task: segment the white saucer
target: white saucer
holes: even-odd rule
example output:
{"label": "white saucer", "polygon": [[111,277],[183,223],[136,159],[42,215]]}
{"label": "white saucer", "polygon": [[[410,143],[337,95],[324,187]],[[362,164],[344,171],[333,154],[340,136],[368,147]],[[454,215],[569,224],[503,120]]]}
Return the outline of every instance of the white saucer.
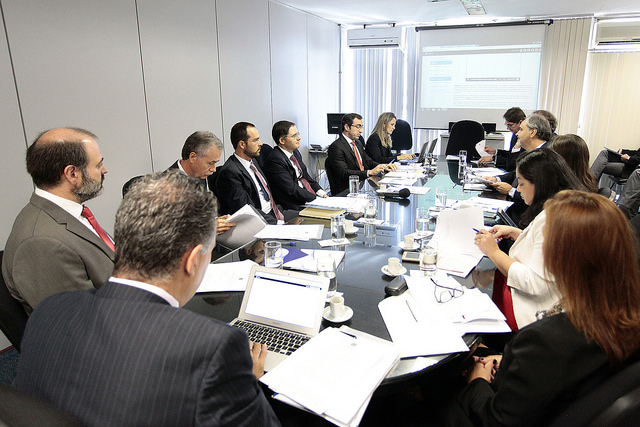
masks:
{"label": "white saucer", "polygon": [[392,274],[392,273],[388,271],[388,265],[386,265],[381,268],[382,273],[383,273],[388,276],[395,277],[405,274],[407,271],[408,270],[404,267],[402,265],[399,274]]}
{"label": "white saucer", "polygon": [[334,323],[342,323],[348,321],[353,315],[353,311],[350,307],[346,306],[344,307],[345,309],[344,315],[339,318],[331,318],[330,315],[330,306],[328,306],[324,309],[323,314],[323,318],[328,321]]}
{"label": "white saucer", "polygon": [[348,234],[356,234],[358,230],[358,227],[353,226],[352,228],[348,229],[345,226],[345,233]]}
{"label": "white saucer", "polygon": [[413,246],[409,247],[405,247],[404,242],[404,240],[397,245],[403,250],[406,251],[410,251],[418,249],[420,247],[420,243],[419,243],[415,241],[413,242]]}

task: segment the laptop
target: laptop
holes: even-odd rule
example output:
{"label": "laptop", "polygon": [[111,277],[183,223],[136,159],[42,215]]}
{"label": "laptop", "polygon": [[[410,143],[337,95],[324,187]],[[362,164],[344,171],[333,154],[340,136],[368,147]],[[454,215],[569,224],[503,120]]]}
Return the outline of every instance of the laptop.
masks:
{"label": "laptop", "polygon": [[319,332],[330,278],[308,273],[254,266],[251,271],[248,283],[238,316],[230,324],[244,329],[252,341],[269,345],[264,371],[270,371],[309,339]]}

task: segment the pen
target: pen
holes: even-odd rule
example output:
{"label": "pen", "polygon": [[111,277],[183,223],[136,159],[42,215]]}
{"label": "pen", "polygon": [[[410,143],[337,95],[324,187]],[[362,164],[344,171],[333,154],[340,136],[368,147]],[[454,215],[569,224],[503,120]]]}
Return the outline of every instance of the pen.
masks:
{"label": "pen", "polygon": [[357,336],[353,334],[340,330],[337,330],[340,332],[354,339],[357,339]]}
{"label": "pen", "polygon": [[282,243],[283,246],[296,246],[296,242],[293,242],[292,241],[288,242]]}
{"label": "pen", "polygon": [[405,300],[406,303],[415,321],[418,322],[418,321],[413,310],[412,309],[412,308],[408,300]]}
{"label": "pen", "polygon": [[481,233],[480,232],[478,229],[474,228],[471,229],[477,233]]}

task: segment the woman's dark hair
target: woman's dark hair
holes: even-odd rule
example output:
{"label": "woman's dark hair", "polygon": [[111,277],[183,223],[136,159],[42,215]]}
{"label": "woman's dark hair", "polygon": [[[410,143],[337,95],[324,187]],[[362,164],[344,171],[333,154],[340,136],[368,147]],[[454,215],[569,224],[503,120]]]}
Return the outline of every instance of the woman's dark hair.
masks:
{"label": "woman's dark hair", "polygon": [[598,188],[597,183],[589,167],[589,151],[586,142],[580,136],[573,134],[557,135],[546,147],[556,152],[562,156],[571,168],[577,177],[585,186],[589,191],[598,192]]}
{"label": "woman's dark hair", "polygon": [[531,204],[523,214],[519,225],[523,228],[527,226],[543,209],[545,201],[553,196],[561,190],[570,189],[574,190],[587,191],[587,189],[575,175],[564,159],[556,152],[547,148],[541,148],[532,150],[527,152],[518,159],[516,165],[517,171],[521,177],[532,183],[535,187],[533,200]]}

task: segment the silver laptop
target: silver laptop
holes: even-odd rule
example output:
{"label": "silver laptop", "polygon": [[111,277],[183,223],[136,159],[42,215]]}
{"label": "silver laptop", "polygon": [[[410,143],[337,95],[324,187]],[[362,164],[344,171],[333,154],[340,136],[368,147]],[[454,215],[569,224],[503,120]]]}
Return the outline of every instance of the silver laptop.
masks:
{"label": "silver laptop", "polygon": [[253,266],[238,317],[229,323],[245,330],[252,341],[269,345],[265,366],[265,371],[269,371],[305,342],[319,332],[329,283],[329,278],[300,272]]}

